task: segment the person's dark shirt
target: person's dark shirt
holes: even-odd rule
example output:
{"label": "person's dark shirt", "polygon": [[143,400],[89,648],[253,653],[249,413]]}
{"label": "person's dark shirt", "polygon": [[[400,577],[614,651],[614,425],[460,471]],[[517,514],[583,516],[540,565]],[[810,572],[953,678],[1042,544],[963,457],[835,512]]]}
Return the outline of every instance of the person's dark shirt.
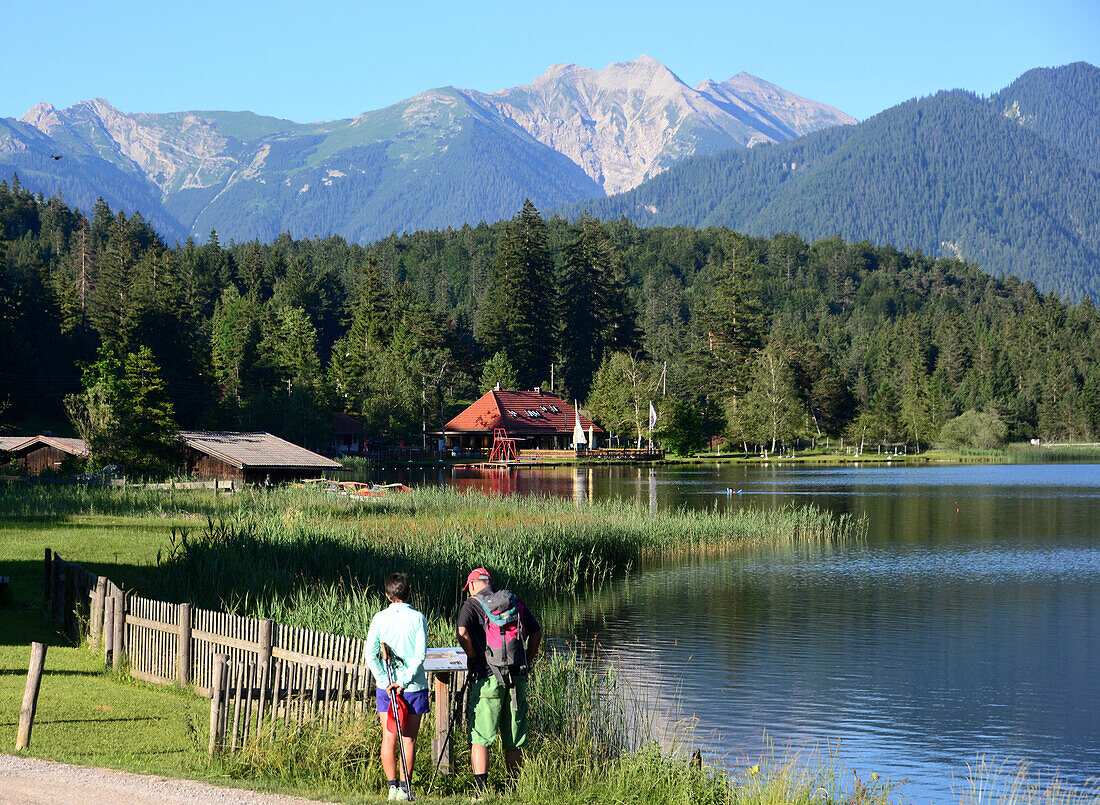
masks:
{"label": "person's dark shirt", "polygon": [[[488,674],[489,670],[485,657],[486,639],[484,626],[485,616],[481,605],[472,597],[468,597],[460,610],[457,623],[458,628],[465,628],[474,650],[474,656],[468,658],[468,670],[472,678],[479,678]],[[522,608],[521,625],[525,642],[531,635],[541,631],[541,627],[525,604]]]}

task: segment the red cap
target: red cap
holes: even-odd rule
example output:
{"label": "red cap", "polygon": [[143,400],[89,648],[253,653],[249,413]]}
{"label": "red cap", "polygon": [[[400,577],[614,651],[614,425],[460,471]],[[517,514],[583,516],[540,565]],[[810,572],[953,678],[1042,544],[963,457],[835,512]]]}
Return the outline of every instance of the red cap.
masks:
{"label": "red cap", "polygon": [[468,588],[471,583],[479,580],[484,581],[491,582],[491,576],[488,570],[484,568],[477,568],[468,575],[466,582],[463,586],[463,589]]}

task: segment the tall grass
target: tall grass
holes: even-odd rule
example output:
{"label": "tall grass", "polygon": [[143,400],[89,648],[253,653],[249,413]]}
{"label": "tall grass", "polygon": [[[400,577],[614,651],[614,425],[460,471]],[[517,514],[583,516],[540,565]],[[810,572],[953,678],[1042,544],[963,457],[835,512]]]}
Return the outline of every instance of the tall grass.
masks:
{"label": "tall grass", "polygon": [[1019,464],[1066,463],[1093,463],[1100,462],[1100,446],[1087,444],[1075,445],[1059,445],[1046,447],[1034,446],[1027,444],[1015,444],[1009,446],[1006,451],[1006,457],[1009,462]]}
{"label": "tall grass", "polygon": [[[673,803],[712,805],[802,803],[844,803],[886,805],[894,788],[885,780],[843,783],[833,764],[764,757],[754,764],[729,767],[693,754],[690,733],[682,746],[664,748],[646,737],[651,731],[644,703],[632,702],[629,688],[610,668],[580,659],[576,653],[560,652],[544,657],[530,679],[529,692],[531,738],[522,770],[514,780],[507,777],[500,752],[490,752],[490,784],[502,802],[590,803],[609,802],[662,805]],[[329,788],[340,794],[382,792],[385,782],[377,754],[381,736],[378,719],[371,717],[333,730],[314,724],[282,732],[270,747],[249,750],[220,760],[224,772],[234,777],[269,778],[307,788]],[[455,731],[455,775],[439,777],[432,795],[444,797],[468,793],[472,787],[464,723]],[[424,726],[413,781],[422,797],[433,774]]]}
{"label": "tall grass", "polygon": [[460,585],[471,567],[487,566],[498,583],[541,602],[588,593],[629,570],[664,560],[715,553],[755,544],[792,545],[859,540],[865,535],[866,521],[809,507],[735,513],[681,510],[656,513],[619,500],[580,504],[551,497],[493,496],[444,488],[427,488],[379,499],[356,500],[293,487],[215,495],[209,490],[152,490],[0,484],[0,512],[17,519],[54,521],[87,514],[168,518],[183,525],[174,527],[151,572],[141,574],[144,595],[269,618],[285,623],[362,637],[382,599],[380,591],[385,577],[394,571],[408,571],[414,580],[414,604],[432,619],[451,617],[462,600]]}
{"label": "tall grass", "polygon": [[677,511],[650,516],[646,511],[617,501],[582,505],[550,498],[503,498],[432,488],[384,501],[380,506],[305,496],[298,490],[255,496],[246,508],[237,500],[193,527],[176,531],[162,558],[163,595],[346,634],[363,634],[379,601],[382,582],[392,571],[407,571],[414,580],[414,605],[430,616],[451,616],[462,601],[461,584],[471,567],[488,567],[500,586],[509,586],[523,596],[540,600],[590,591],[632,568],[667,559],[713,553],[753,544],[809,544],[859,539],[865,534],[866,521],[834,516],[812,507],[738,513]]}
{"label": "tall grass", "polygon": [[952,795],[958,802],[970,805],[1083,805],[1100,803],[1100,778],[1093,778],[1080,788],[1066,783],[1056,774],[1047,778],[1033,772],[1029,762],[1006,760],[998,762],[981,757],[972,765],[968,764],[968,772],[961,781],[955,781],[952,786]]}

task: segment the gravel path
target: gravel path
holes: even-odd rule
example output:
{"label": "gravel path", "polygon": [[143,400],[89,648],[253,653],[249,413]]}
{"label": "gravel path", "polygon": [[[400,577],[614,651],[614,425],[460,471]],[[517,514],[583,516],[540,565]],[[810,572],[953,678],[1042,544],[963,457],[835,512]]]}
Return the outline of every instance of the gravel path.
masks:
{"label": "gravel path", "polygon": [[127,805],[131,803],[153,803],[163,805],[317,805],[313,800],[221,787],[201,782],[145,775],[100,768],[75,766],[29,758],[0,754],[0,800],[6,805]]}

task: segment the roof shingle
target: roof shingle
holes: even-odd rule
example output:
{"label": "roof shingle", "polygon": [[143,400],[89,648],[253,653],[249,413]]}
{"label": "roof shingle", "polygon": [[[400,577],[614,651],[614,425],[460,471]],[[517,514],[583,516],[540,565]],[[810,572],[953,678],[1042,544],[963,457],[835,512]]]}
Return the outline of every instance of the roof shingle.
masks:
{"label": "roof shingle", "polygon": [[240,469],[286,468],[341,469],[341,464],[266,432],[180,431],[180,437],[188,447],[221,460]]}
{"label": "roof shingle", "polygon": [[[576,420],[575,408],[555,395],[539,391],[509,391],[491,390],[446,424],[445,432],[491,432],[497,428],[503,428],[510,435],[545,435],[572,434]],[[583,428],[586,432],[591,428],[595,433],[604,434],[604,430],[581,413],[580,419]]]}
{"label": "roof shingle", "polygon": [[59,437],[43,435],[38,435],[31,437],[23,437],[21,442],[6,448],[9,452],[22,452],[39,445],[49,446],[69,454],[79,456],[89,456],[89,451],[84,440],[77,438]]}

